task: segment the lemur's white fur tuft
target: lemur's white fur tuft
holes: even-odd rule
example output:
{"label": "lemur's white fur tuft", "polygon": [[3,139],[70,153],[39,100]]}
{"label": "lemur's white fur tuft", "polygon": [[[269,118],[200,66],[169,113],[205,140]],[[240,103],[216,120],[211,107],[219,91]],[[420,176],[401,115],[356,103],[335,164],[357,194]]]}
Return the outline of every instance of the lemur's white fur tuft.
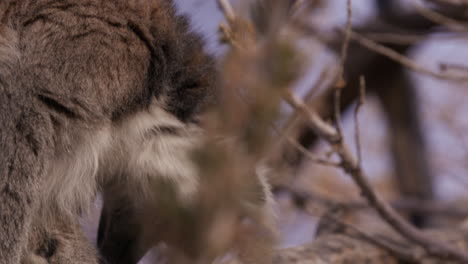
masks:
{"label": "lemur's white fur tuft", "polygon": [[[185,200],[192,200],[198,188],[198,182],[197,169],[190,156],[191,152],[201,142],[201,131],[198,127],[181,122],[175,117],[155,104],[146,112],[141,112],[134,116],[123,125],[116,130],[120,142],[116,147],[121,148],[116,152],[125,153],[128,159],[122,163],[125,165],[121,169],[124,177],[129,175],[133,178],[124,179],[129,183],[129,187],[136,187],[137,189],[129,188],[129,191],[134,191],[134,195],[143,194],[144,196],[151,195],[155,192],[147,189],[155,186],[150,181],[163,179],[173,184],[180,199]],[[166,129],[170,130],[174,133],[167,133]]]}
{"label": "lemur's white fur tuft", "polygon": [[[201,142],[201,130],[194,125],[189,125],[179,121],[176,117],[162,109],[158,104],[154,103],[150,109],[137,113],[118,124],[102,126],[97,133],[82,136],[79,144],[72,153],[62,153],[58,156],[53,168],[50,168],[48,180],[46,186],[48,195],[44,204],[49,206],[55,202],[58,209],[68,212],[86,209],[91,203],[97,191],[98,182],[107,180],[111,177],[128,183],[128,192],[135,196],[141,195],[143,199],[155,194],[153,189],[155,181],[163,179],[172,184],[175,189],[179,199],[187,202],[192,200],[198,188],[197,168],[191,159],[190,152]],[[164,130],[169,129],[174,133],[168,133]]]}

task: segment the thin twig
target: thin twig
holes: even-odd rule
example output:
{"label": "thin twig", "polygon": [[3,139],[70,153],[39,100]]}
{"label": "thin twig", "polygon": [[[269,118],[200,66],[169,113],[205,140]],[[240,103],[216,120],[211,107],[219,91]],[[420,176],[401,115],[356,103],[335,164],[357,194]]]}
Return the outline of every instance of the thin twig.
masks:
{"label": "thin twig", "polygon": [[366,33],[363,35],[367,38],[379,43],[391,44],[402,45],[413,45],[423,41],[427,39],[427,35],[425,34],[411,34],[389,33],[376,33],[372,32],[374,33]]}
{"label": "thin twig", "polygon": [[362,161],[362,153],[361,149],[360,132],[358,118],[359,111],[360,109],[363,105],[365,101],[366,89],[366,84],[364,76],[360,76],[359,82],[360,80],[359,96],[355,109],[354,114],[355,136],[356,151],[357,155],[358,162],[358,166],[361,167]]}
{"label": "thin twig", "polygon": [[312,129],[321,137],[326,139],[333,144],[337,144],[340,139],[339,135],[336,134],[336,130],[334,128],[324,121],[321,118],[316,112],[309,109],[302,100],[297,97],[289,91],[286,91],[283,97],[292,107],[304,115]]}
{"label": "thin twig", "polygon": [[[413,61],[407,57],[379,43],[371,38],[365,36],[369,34],[364,35],[355,31],[352,31],[350,36],[351,40],[355,41],[362,46],[374,52],[385,56],[392,60],[401,64],[411,70],[431,77],[436,79],[449,81],[453,82],[464,83],[468,82],[468,78],[464,75],[452,75],[445,73],[436,72],[421,65]],[[313,26],[297,19],[292,19],[292,25],[305,34],[313,36],[315,40],[322,42],[325,46],[336,41],[336,39],[328,36],[323,36],[319,33],[322,32]],[[336,29],[340,34],[346,34],[345,30],[341,28]]]}
{"label": "thin twig", "polygon": [[[411,70],[440,80],[445,80],[453,82],[464,83],[468,82],[468,78],[464,75],[452,75],[445,73],[436,72],[421,65],[413,61],[409,58],[397,52],[392,49],[380,44],[371,37],[367,37],[368,33],[362,34],[355,31],[352,31],[350,35],[351,40],[355,41],[362,46],[374,52],[387,57],[390,59],[399,63]],[[312,25],[297,19],[293,19],[291,24],[303,33],[314,37],[314,39],[319,41],[326,45],[336,42],[335,38],[328,36],[324,36],[320,34],[321,31]],[[341,28],[336,28],[337,31],[342,34],[346,34],[346,30]]]}
{"label": "thin twig", "polygon": [[228,19],[229,23],[231,23],[236,20],[236,16],[232,7],[228,0],[218,0],[218,3],[225,17]]}
{"label": "thin twig", "polygon": [[352,30],[352,6],[351,0],[347,0],[347,20],[345,32],[345,38],[342,45],[341,50],[340,68],[339,72],[338,77],[339,78],[335,84],[334,106],[335,108],[335,126],[338,131],[338,135],[342,135],[341,114],[341,108],[340,110],[341,102],[341,96],[342,90],[346,85],[344,74],[345,65],[348,53],[351,32]]}
{"label": "thin twig", "polygon": [[338,133],[336,134],[340,136],[339,141],[343,140],[342,139],[341,137],[342,133],[341,132],[343,131],[341,121],[341,98],[342,86],[341,88],[337,85],[336,85],[334,93],[334,122],[336,129],[341,133]]}
{"label": "thin twig", "polygon": [[[322,70],[318,79],[314,84],[308,91],[306,95],[304,96],[304,100],[306,104],[310,104],[312,100],[321,89],[325,87],[330,87],[331,83],[335,78],[336,70],[333,71],[329,68],[325,68],[327,69]],[[303,115],[294,111],[289,117],[285,123],[284,127],[282,129],[287,135],[291,129],[296,126],[299,118]]]}
{"label": "thin twig", "polygon": [[468,1],[466,0],[428,0],[426,1],[431,2],[438,5],[448,5],[454,7],[460,8],[464,8],[468,5]]}
{"label": "thin twig", "polygon": [[451,63],[441,63],[439,64],[439,68],[442,72],[443,71],[455,70],[460,71],[465,73],[468,72],[468,66],[466,65],[457,64]]}
{"label": "thin twig", "polygon": [[[286,138],[287,142],[304,155],[312,162],[322,165],[327,166],[333,167],[340,168],[341,164],[341,163],[334,162],[329,160],[317,157],[314,155],[295,140],[290,137],[291,136],[285,135],[281,135],[285,138]],[[277,128],[275,130],[279,133],[283,133]]]}
{"label": "thin twig", "polygon": [[[278,140],[276,146],[272,147],[276,150],[269,152],[273,155],[278,155],[278,153],[283,153],[281,146],[285,143],[290,146],[291,146],[305,156],[311,161],[318,164],[326,166],[337,167],[341,164],[322,158],[318,157],[314,155],[307,149],[303,146],[295,139],[290,135],[293,128],[297,126],[298,121],[303,117],[302,113],[293,112],[288,118],[283,126],[280,129],[276,124],[272,124],[273,130],[280,136],[280,140]],[[309,104],[319,90],[324,87],[330,87],[335,77],[337,71],[333,69],[333,78],[331,74],[332,70],[328,68],[322,71],[318,79],[313,86],[309,89],[307,93],[304,97],[304,102]]]}
{"label": "thin twig", "polygon": [[347,19],[345,31],[345,35],[343,43],[341,47],[341,54],[340,63],[341,67],[340,70],[339,75],[340,81],[335,85],[343,89],[343,87],[345,83],[344,72],[345,64],[348,54],[350,39],[351,34],[352,30],[352,5],[351,0],[347,0]]}
{"label": "thin twig", "polygon": [[[456,76],[443,73],[435,72],[426,68],[423,66],[416,63],[407,57],[389,48],[379,44],[369,39],[358,33],[353,31],[350,35],[351,39],[355,41],[361,45],[373,51],[383,55],[399,63],[412,70],[432,77],[438,79],[452,81],[462,83],[468,82],[468,77],[464,76]],[[344,34],[346,33],[341,29],[337,29]]]}
{"label": "thin twig", "polygon": [[466,32],[468,29],[468,25],[451,18],[443,15],[424,6],[420,4],[419,4],[414,0],[412,2],[412,6],[415,8],[418,13],[427,19],[436,23],[442,25],[455,32]]}

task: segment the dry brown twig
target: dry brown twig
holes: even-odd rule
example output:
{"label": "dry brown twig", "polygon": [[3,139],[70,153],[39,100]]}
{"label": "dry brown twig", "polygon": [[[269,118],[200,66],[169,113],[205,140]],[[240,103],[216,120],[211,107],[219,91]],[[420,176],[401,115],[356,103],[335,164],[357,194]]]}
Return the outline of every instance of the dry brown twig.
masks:
{"label": "dry brown twig", "polygon": [[443,15],[422,5],[415,0],[412,0],[412,5],[420,15],[421,15],[427,19],[436,23],[442,25],[455,32],[466,32],[468,29],[468,25],[451,18]]}
{"label": "dry brown twig", "polygon": [[358,161],[358,166],[361,167],[362,159],[362,155],[360,139],[360,132],[358,119],[359,113],[359,111],[364,104],[365,103],[366,89],[366,84],[364,76],[360,76],[360,87],[359,96],[355,109],[354,114],[355,136],[356,153]]}
{"label": "dry brown twig", "polygon": [[294,139],[288,135],[285,134],[284,131],[273,125],[273,129],[279,134],[287,140],[287,142],[300,152],[305,156],[307,157],[309,161],[322,165],[326,166],[335,167],[339,168],[341,165],[340,163],[334,162],[327,159],[322,158],[318,157],[305,148]]}
{"label": "dry brown twig", "polygon": [[[468,77],[464,75],[454,75],[443,72],[437,72],[413,61],[409,58],[397,52],[392,49],[380,44],[372,38],[373,34],[368,34],[364,35],[355,31],[351,31],[350,36],[351,40],[372,51],[387,57],[392,60],[397,62],[404,66],[410,70],[436,79],[459,83],[467,85],[468,81]],[[320,36],[319,30],[313,26],[305,23],[296,19],[292,24],[299,30],[305,34],[314,36],[316,40],[321,41],[325,46],[336,41],[334,38]],[[346,29],[338,28],[336,30],[343,35],[346,34]]]}
{"label": "dry brown twig", "polygon": [[[415,62],[409,58],[395,51],[365,37],[359,33],[353,31],[350,36],[352,40],[367,48],[372,51],[376,52],[389,58],[401,64],[411,70],[427,75],[436,79],[443,80],[451,81],[459,83],[468,83],[468,77],[460,75],[452,75],[445,73],[436,72],[425,67]],[[338,29],[341,33],[345,34],[344,29]]]}
{"label": "dry brown twig", "polygon": [[439,63],[439,69],[442,71],[447,71],[454,70],[459,71],[464,73],[468,72],[468,66],[466,65],[450,63]]}
{"label": "dry brown twig", "polygon": [[468,1],[466,0],[426,0],[427,2],[431,2],[436,4],[445,5],[450,5],[458,7],[463,7],[468,5]]}
{"label": "dry brown twig", "polygon": [[344,73],[345,63],[347,58],[350,39],[352,28],[352,13],[351,0],[347,0],[347,19],[346,28],[344,34],[345,37],[341,49],[340,68],[339,72],[338,77],[339,78],[335,84],[335,95],[334,93],[335,99],[334,111],[335,119],[335,126],[338,132],[338,135],[342,135],[341,114],[340,108],[341,100],[341,95],[342,89],[346,86],[346,82],[344,77]]}
{"label": "dry brown twig", "polygon": [[[318,91],[320,91],[324,88],[328,88],[333,79],[335,79],[336,72],[332,72],[331,68],[327,68],[322,70],[319,77],[312,87],[308,91],[304,97],[304,101],[308,104],[311,103],[312,99],[318,94]],[[287,134],[292,128],[296,126],[298,121],[302,115],[294,111],[289,117],[282,129]]]}
{"label": "dry brown twig", "polygon": [[427,36],[423,34],[407,34],[387,33],[368,33],[364,34],[364,36],[369,39],[376,42],[381,43],[388,44],[407,45],[411,45],[416,44],[423,41],[427,39]]}
{"label": "dry brown twig", "polygon": [[[367,180],[367,178],[359,163],[349,149],[343,139],[343,135],[338,130],[321,119],[319,115],[308,107],[304,102],[288,90],[284,94],[283,98],[297,111],[303,114],[307,120],[311,128],[322,138],[334,147],[335,151],[339,156],[341,160],[341,167],[345,172],[351,176],[360,189],[362,194],[383,219],[400,234],[410,241],[423,248],[428,255],[446,259],[458,261],[462,263],[468,263],[468,254],[457,249],[443,242],[435,240],[427,235],[418,230],[401,217],[396,211],[375,192]],[[437,74],[422,68],[407,58],[389,49],[369,40],[354,32],[348,31],[350,38],[373,50],[376,50],[393,59],[400,61],[404,64],[434,77],[446,79],[446,75]],[[235,21],[235,17],[229,4],[226,0],[219,0],[222,10],[232,25]],[[468,78],[456,78],[460,81],[468,81]]]}
{"label": "dry brown twig", "polygon": [[[286,143],[294,148],[302,154],[307,157],[309,161],[321,165],[333,167],[338,167],[341,165],[339,163],[331,161],[328,159],[319,157],[313,154],[307,149],[301,145],[298,141],[291,136],[291,130],[293,130],[293,127],[297,126],[299,121],[303,115],[302,113],[294,112],[288,118],[284,125],[280,129],[276,124],[272,124],[273,129],[280,137],[280,139],[275,147],[280,148],[282,144]],[[336,70],[332,70],[328,68],[322,71],[318,79],[313,86],[312,86],[304,97],[304,101],[308,104],[310,104],[312,100],[319,90],[325,87],[328,87],[334,83],[332,83],[337,73]],[[282,151],[272,151],[270,152],[273,156],[276,153],[282,153]],[[324,155],[328,157],[331,155]]]}

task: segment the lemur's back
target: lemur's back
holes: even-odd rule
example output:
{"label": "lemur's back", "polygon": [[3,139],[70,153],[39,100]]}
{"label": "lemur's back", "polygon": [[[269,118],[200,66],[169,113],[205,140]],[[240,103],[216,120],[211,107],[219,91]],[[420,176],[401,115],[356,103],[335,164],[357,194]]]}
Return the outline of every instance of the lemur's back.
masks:
{"label": "lemur's back", "polygon": [[181,118],[189,118],[200,102],[206,96],[212,76],[210,60],[202,51],[202,43],[196,35],[189,32],[185,18],[176,16],[170,0],[136,0],[132,1],[118,0],[70,0],[64,1],[42,0],[13,0],[2,21],[12,26],[19,36],[19,45],[23,74],[31,75],[28,79],[35,79],[35,86],[22,88],[38,93],[42,90],[55,91],[68,98],[75,98],[91,109],[85,109],[75,104],[70,106],[72,113],[77,107],[75,115],[84,117],[86,110],[96,113],[102,112],[115,120],[125,113],[143,109],[149,105],[149,98],[163,96],[166,101],[166,107]]}

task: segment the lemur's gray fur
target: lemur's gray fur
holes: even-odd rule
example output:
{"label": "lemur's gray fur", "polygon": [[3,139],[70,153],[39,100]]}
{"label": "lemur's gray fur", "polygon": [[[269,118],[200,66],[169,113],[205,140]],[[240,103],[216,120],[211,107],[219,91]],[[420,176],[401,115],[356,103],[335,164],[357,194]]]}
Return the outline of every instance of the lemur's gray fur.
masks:
{"label": "lemur's gray fur", "polygon": [[135,263],[156,240],[142,238],[146,234],[155,232],[138,218],[138,212],[159,194],[153,187],[170,183],[177,199],[184,207],[196,194],[199,182],[196,168],[188,155],[200,142],[204,132],[196,123],[197,116],[213,93],[215,71],[213,61],[203,50],[203,44],[199,37],[188,29],[187,19],[176,15],[171,0],[1,0],[0,6],[0,264],[79,263],[94,264],[99,262],[97,252],[85,239],[79,227],[78,216],[89,207],[99,190],[103,191],[105,203],[100,227],[99,244],[103,257],[118,263]]}

